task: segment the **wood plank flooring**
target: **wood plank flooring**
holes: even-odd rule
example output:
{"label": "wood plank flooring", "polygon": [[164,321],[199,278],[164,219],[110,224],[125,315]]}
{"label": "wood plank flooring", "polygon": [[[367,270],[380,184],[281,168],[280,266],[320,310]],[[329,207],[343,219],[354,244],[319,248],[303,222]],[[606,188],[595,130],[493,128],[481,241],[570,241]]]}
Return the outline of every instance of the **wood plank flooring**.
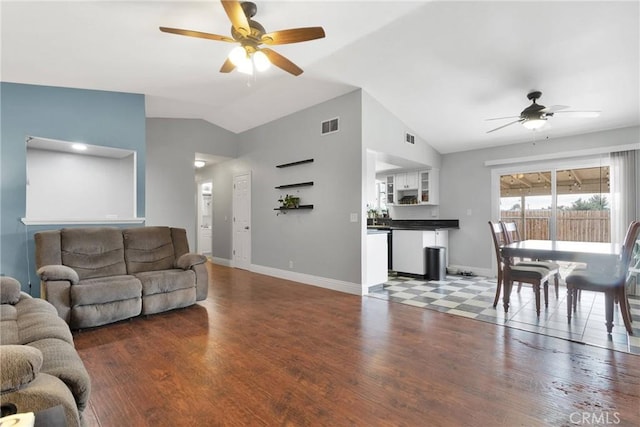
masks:
{"label": "wood plank flooring", "polygon": [[448,426],[549,426],[590,425],[583,420],[618,421],[617,425],[640,425],[640,357],[382,300],[350,295],[220,266],[209,265],[212,280],[208,299],[188,308],[74,333],[75,344],[92,378],[92,395],[84,417],[88,426]]}

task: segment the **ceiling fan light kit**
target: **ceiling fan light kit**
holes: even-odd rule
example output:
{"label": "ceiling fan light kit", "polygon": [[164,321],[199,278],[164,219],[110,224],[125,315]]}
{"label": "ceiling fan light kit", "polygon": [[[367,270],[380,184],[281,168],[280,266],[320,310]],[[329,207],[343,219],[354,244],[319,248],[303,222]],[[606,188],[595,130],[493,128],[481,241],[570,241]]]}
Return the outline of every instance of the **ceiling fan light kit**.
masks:
{"label": "ceiling fan light kit", "polygon": [[535,119],[531,119],[525,120],[521,123],[526,129],[533,130],[538,130],[542,128],[546,125],[548,119],[544,118],[533,118]]}
{"label": "ceiling fan light kit", "polygon": [[302,74],[303,70],[288,59],[271,49],[259,46],[264,45],[275,45],[295,43],[326,37],[322,27],[312,27],[288,29],[267,33],[261,24],[251,19],[257,13],[257,6],[251,2],[242,2],[235,0],[221,0],[224,9],[232,24],[230,37],[196,31],[164,27],[159,27],[160,31],[168,33],[231,43],[239,43],[240,45],[232,49],[219,72],[228,73],[236,69],[241,73],[253,75],[255,70],[259,72],[266,71],[272,64],[295,76]]}
{"label": "ceiling fan light kit", "polygon": [[547,123],[548,118],[553,117],[557,114],[564,115],[567,117],[590,118],[598,117],[601,111],[563,111],[570,107],[561,105],[554,105],[548,108],[535,102],[543,95],[540,91],[533,91],[527,94],[527,98],[532,101],[532,104],[524,109],[519,116],[504,117],[488,119],[489,120],[517,119],[513,121],[488,131],[490,133],[504,128],[516,123],[521,123],[524,128],[535,131],[544,127]]}

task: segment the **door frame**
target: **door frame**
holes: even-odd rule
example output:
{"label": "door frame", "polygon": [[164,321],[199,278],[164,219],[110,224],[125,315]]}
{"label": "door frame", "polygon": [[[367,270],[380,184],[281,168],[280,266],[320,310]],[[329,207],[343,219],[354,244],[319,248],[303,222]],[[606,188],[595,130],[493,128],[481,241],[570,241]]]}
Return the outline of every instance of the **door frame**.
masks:
{"label": "door frame", "polygon": [[[252,230],[251,226],[252,222],[251,209],[252,174],[251,171],[247,171],[234,174],[232,178],[232,236],[231,259],[231,267],[236,268],[242,268],[250,270],[252,255],[251,249],[252,235]],[[247,248],[248,254],[247,258],[248,260],[246,265],[238,261],[235,254],[236,242],[237,244],[236,237],[235,227],[236,222],[235,220],[238,213],[239,206],[237,206],[235,193],[236,193],[235,185],[237,177],[247,176],[249,200],[246,213],[248,217],[249,226]]]}

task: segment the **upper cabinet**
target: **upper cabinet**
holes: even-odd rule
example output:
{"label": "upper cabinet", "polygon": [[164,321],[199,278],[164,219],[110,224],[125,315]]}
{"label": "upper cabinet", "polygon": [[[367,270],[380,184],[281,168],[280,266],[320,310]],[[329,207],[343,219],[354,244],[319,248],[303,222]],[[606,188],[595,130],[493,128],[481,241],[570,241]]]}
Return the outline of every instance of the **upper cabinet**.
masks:
{"label": "upper cabinet", "polygon": [[405,173],[400,173],[395,175],[396,179],[396,190],[418,190],[418,172],[407,172]]}
{"label": "upper cabinet", "polygon": [[422,171],[419,173],[420,177],[420,203],[425,204],[435,205],[439,204],[439,169],[432,169],[427,171]]}
{"label": "upper cabinet", "polygon": [[437,205],[439,202],[439,169],[431,169],[429,170],[414,172],[405,172],[387,176],[387,203],[395,206],[428,205]]}

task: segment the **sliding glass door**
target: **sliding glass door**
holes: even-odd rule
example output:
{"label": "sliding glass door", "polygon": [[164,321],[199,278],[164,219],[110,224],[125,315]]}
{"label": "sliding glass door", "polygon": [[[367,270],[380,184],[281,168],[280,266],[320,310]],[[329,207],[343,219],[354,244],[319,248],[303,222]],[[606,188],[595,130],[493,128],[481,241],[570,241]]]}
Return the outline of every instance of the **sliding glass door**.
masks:
{"label": "sliding glass door", "polygon": [[584,165],[571,165],[567,163],[546,169],[532,169],[500,174],[500,219],[504,221],[515,221],[518,225],[522,239],[559,240],[598,242],[610,242],[610,214],[609,165],[599,161]]}
{"label": "sliding glass door", "polygon": [[552,193],[551,171],[532,171],[530,172],[521,172],[500,176],[500,220],[505,221],[516,221],[522,239],[548,240],[550,238],[553,200]]}

